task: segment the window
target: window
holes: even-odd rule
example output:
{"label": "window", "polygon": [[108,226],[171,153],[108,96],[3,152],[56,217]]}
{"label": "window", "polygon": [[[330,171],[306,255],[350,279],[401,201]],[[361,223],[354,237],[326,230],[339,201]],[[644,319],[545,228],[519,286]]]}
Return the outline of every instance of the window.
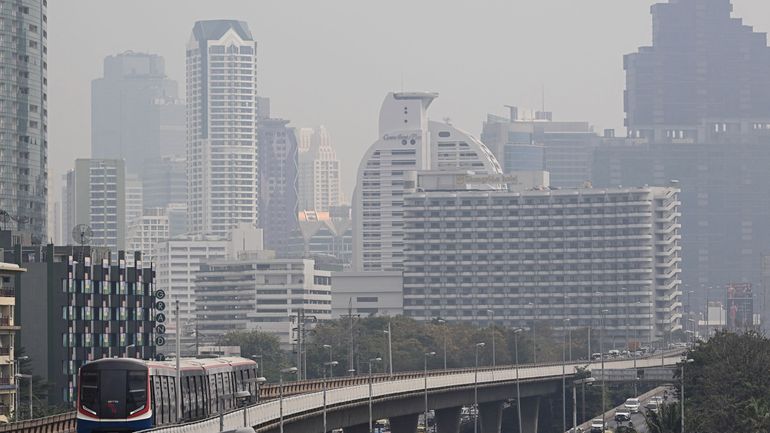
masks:
{"label": "window", "polygon": [[83,372],[81,375],[81,385],[80,396],[81,408],[93,415],[98,415],[98,407],[99,395],[98,391],[99,383],[99,377],[97,372]]}
{"label": "window", "polygon": [[129,416],[141,411],[146,408],[147,398],[147,372],[141,371],[128,371],[128,394],[126,402],[127,408],[127,412]]}

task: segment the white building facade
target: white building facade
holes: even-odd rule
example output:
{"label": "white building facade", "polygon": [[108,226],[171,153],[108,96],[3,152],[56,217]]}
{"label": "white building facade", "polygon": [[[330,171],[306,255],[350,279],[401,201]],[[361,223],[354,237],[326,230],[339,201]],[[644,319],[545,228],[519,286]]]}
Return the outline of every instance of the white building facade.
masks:
{"label": "white building facade", "polygon": [[196,22],[187,49],[187,138],[189,230],[195,234],[213,234],[224,236],[229,229],[243,222],[257,226],[259,211],[259,190],[257,132],[258,113],[257,92],[257,46],[246,23],[241,21],[216,20]]}
{"label": "white building facade", "polygon": [[604,309],[607,337],[625,342],[626,335],[645,344],[681,327],[681,256],[678,187],[645,187],[624,189],[533,190],[518,192],[496,191],[423,191],[405,196],[404,315],[424,320],[440,317],[450,320],[485,324],[491,319],[507,327],[550,326],[562,330],[567,318],[572,328],[599,327]]}
{"label": "white building facade", "polygon": [[133,252],[142,252],[143,261],[156,262],[158,244],[163,241],[167,241],[170,237],[169,220],[166,208],[151,208],[144,210],[143,215],[137,218],[134,218],[128,227],[127,244],[128,251]]}
{"label": "white building facade", "polygon": [[304,142],[299,154],[298,188],[299,196],[299,210],[314,210],[320,212],[327,212],[329,208],[339,206],[342,198],[340,164],[335,151],[331,144],[331,139],[324,125],[315,130],[304,128],[298,133],[298,139]]}
{"label": "white building facade", "polygon": [[406,173],[411,171],[472,169],[479,174],[498,174],[502,172],[499,164],[490,151],[478,140],[446,123],[430,122],[426,110],[438,95],[434,93],[415,92],[411,93],[389,93],[382,104],[379,122],[380,139],[370,146],[359,166],[353,201],[354,238],[353,249],[353,269],[359,271],[383,271],[400,270],[402,266],[404,246],[403,241],[403,198]]}

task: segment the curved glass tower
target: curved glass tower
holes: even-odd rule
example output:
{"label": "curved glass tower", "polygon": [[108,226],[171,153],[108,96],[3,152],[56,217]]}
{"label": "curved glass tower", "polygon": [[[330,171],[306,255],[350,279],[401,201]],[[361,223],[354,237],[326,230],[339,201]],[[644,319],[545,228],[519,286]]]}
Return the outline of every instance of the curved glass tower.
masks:
{"label": "curved glass tower", "polygon": [[47,0],[13,0],[0,2],[0,17],[3,21],[0,29],[0,228],[16,230],[31,236],[34,243],[44,242],[46,238],[47,164],[47,18],[46,14]]}

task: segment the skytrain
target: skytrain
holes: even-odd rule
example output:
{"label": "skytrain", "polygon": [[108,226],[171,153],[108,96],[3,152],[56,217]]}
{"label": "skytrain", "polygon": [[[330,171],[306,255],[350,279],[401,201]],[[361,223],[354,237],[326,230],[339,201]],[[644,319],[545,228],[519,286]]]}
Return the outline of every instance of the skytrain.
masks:
{"label": "skytrain", "polygon": [[175,361],[145,361],[127,358],[103,359],[87,363],[80,368],[77,409],[77,433],[122,432],[132,432],[172,423],[181,423],[205,418],[234,409],[240,405],[255,403],[258,395],[257,364],[252,360],[236,357],[180,360],[181,394],[181,419],[177,418],[176,371]]}

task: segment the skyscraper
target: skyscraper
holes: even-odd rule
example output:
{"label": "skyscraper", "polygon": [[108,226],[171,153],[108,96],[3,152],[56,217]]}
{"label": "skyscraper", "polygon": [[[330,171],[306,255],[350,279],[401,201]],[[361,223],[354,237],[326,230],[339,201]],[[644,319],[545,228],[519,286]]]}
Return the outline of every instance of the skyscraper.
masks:
{"label": "skyscraper", "polygon": [[692,139],[697,132],[695,127],[707,119],[770,118],[770,50],[765,33],[753,32],[751,27],[743,24],[741,19],[731,17],[732,7],[730,0],[673,0],[653,5],[651,11],[653,18],[653,46],[640,48],[638,52],[625,56],[626,84],[625,102],[626,124],[630,136],[654,139]]}
{"label": "skyscraper", "polygon": [[47,0],[18,0],[11,2],[7,1],[0,3],[0,14],[3,18],[3,24],[0,29],[0,66],[3,70],[3,78],[0,82],[0,167],[4,173],[0,178],[0,211],[6,212],[9,217],[3,218],[5,227],[30,234],[37,243],[46,241],[47,235],[47,148]]}
{"label": "skyscraper", "polygon": [[403,195],[407,171],[463,169],[489,175],[502,173],[499,163],[491,152],[483,143],[466,133],[446,123],[428,121],[427,108],[439,94],[422,92],[404,92],[387,94],[380,110],[379,127],[380,138],[371,145],[363,157],[359,166],[353,202],[354,237],[353,248],[353,269],[360,271],[378,271],[401,270],[404,255],[403,232]]}
{"label": "skyscraper", "polygon": [[224,235],[240,223],[258,224],[259,210],[259,191],[257,131],[258,120],[256,44],[246,22],[231,20],[198,21],[194,26],[187,48],[187,126],[188,202],[189,229],[193,233]]}
{"label": "skyscraper", "polygon": [[63,190],[64,216],[63,234],[70,243],[79,243],[79,239],[72,239],[71,233],[74,227],[84,223],[92,229],[93,234],[90,240],[84,239],[85,243],[98,247],[106,247],[115,252],[125,249],[126,231],[126,181],[124,160],[86,159],[76,159],[75,168],[64,176],[65,186]]}
{"label": "skyscraper", "polygon": [[316,131],[309,128],[303,128],[299,134],[299,138],[305,141],[305,148],[299,152],[299,173],[298,178],[299,206],[301,210],[313,210],[319,212],[328,212],[331,207],[339,206],[341,199],[341,190],[340,163],[332,146],[329,134],[324,126],[320,126]]}
{"label": "skyscraper", "polygon": [[268,118],[259,122],[260,174],[260,201],[261,213],[260,220],[264,235],[264,243],[268,249],[283,252],[287,250],[292,232],[298,228],[297,189],[297,143],[294,128],[288,127],[289,120]]}
{"label": "skyscraper", "polygon": [[177,82],[166,77],[164,58],[158,55],[128,51],[104,58],[104,76],[92,81],[91,105],[92,109],[91,153],[93,158],[104,159],[125,159],[127,173],[142,175],[145,161],[156,160],[166,154],[184,154],[184,106],[179,99]]}

